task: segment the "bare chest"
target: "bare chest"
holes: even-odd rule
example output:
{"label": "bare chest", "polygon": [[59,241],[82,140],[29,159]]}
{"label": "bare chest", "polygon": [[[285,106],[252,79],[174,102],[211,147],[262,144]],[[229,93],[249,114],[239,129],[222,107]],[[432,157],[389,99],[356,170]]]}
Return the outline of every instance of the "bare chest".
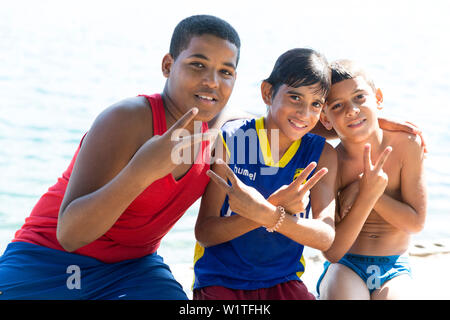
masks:
{"label": "bare chest", "polygon": [[[393,156],[388,159],[385,163],[382,169],[388,176],[388,184],[386,188],[385,193],[395,198],[401,197],[401,160],[397,157]],[[364,172],[364,168],[362,159],[357,160],[340,161],[339,166],[338,176],[338,180],[339,184],[338,189],[343,189],[350,184],[358,179]]]}

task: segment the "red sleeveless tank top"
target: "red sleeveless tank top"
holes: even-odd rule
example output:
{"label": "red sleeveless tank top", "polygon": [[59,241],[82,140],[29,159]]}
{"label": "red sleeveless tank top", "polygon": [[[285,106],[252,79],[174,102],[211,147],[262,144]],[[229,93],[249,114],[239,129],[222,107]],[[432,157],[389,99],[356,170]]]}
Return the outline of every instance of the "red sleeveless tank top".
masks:
{"label": "red sleeveless tank top", "polygon": [[[143,191],[129,206],[110,229],[103,236],[89,244],[78,249],[74,253],[92,257],[107,263],[112,263],[124,260],[138,258],[155,252],[159,246],[161,240],[186,211],[203,193],[209,181],[206,172],[209,168],[209,149],[208,144],[205,140],[195,162],[186,174],[178,181],[170,174],[154,182]],[[16,233],[13,241],[23,241],[59,250],[63,250],[56,237],[56,230],[59,210],[74,164],[82,143],[82,139],[69,166],[57,182],[42,196],[33,209],[29,217],[25,218],[25,224]],[[166,130],[166,123],[163,102],[159,93],[150,96],[144,95],[148,100],[152,110],[154,135],[162,135]],[[201,132],[206,132],[208,128],[207,124],[203,123]]]}

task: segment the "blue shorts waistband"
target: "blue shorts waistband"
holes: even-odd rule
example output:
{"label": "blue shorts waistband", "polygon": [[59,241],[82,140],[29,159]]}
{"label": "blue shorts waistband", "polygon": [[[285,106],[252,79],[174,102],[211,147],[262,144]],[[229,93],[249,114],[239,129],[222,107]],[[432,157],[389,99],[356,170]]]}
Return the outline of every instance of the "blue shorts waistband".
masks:
{"label": "blue shorts waistband", "polygon": [[362,263],[383,264],[392,264],[398,261],[400,262],[403,261],[407,261],[409,256],[405,255],[401,255],[383,256],[374,256],[362,255],[347,253],[345,256],[345,258],[351,261]]}

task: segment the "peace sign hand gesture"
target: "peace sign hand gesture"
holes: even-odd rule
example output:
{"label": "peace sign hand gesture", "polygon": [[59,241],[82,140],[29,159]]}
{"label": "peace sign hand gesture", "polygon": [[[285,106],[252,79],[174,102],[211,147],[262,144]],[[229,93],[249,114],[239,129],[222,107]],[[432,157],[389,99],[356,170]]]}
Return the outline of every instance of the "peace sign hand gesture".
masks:
{"label": "peace sign hand gesture", "polygon": [[374,166],[372,163],[371,158],[371,145],[366,143],[364,151],[364,171],[360,183],[360,192],[370,194],[377,200],[383,193],[388,183],[388,177],[386,173],[382,169],[387,159],[392,151],[392,147],[388,146],[382,153],[378,158]]}
{"label": "peace sign hand gesture", "polygon": [[214,172],[208,169],[207,174],[211,179],[215,183],[228,195],[230,209],[234,212],[246,218],[263,225],[269,225],[273,224],[272,222],[268,223],[262,219],[263,217],[259,213],[263,210],[271,210],[275,208],[265,199],[263,195],[254,188],[246,185],[237,177],[231,169],[222,159],[217,159],[216,164],[220,166],[221,171],[225,173],[226,178],[231,182],[231,186],[221,177]]}
{"label": "peace sign hand gesture", "polygon": [[198,108],[192,108],[172,125],[163,135],[155,135],[142,145],[133,157],[134,166],[139,170],[150,173],[148,175],[151,182],[165,176],[173,171],[176,166],[180,164],[180,152],[204,140],[210,140],[215,137],[210,133],[197,133],[193,135],[185,135],[180,138],[180,130],[184,130],[193,120],[198,112]]}
{"label": "peace sign hand gesture", "polygon": [[315,162],[311,162],[291,184],[283,186],[269,196],[268,201],[276,206],[283,206],[288,213],[293,214],[304,212],[309,202],[309,197],[310,191],[321,178],[327,174],[328,170],[327,168],[323,168],[316,172],[310,179],[305,182],[306,179],[317,165]]}

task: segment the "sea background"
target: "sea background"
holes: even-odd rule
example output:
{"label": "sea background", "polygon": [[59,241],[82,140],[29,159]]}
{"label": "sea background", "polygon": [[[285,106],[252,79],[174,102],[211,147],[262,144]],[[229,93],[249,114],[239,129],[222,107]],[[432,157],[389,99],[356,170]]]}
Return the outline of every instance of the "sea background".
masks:
{"label": "sea background", "polygon": [[[423,130],[429,152],[425,161],[428,191],[428,215],[426,227],[421,233],[413,236],[417,241],[450,238],[450,221],[447,215],[450,207],[450,61],[448,49],[448,32],[450,28],[450,6],[448,1],[387,0],[369,1],[258,1],[44,1],[1,1],[0,18],[0,255],[41,195],[52,185],[67,167],[81,138],[102,110],[121,99],[143,93],[162,92],[165,78],[161,75],[161,59],[168,49],[173,28],[184,17],[194,14],[214,14],[230,22],[241,35],[242,46],[237,81],[228,107],[261,115],[266,111],[259,92],[260,81],[268,76],[277,57],[286,50],[296,47],[310,47],[324,53],[330,61],[339,58],[353,58],[366,66],[384,93],[384,110],[379,114],[385,117],[413,122]],[[197,201],[164,239],[159,252],[170,265],[188,264],[192,262],[194,242],[193,229],[199,205]]]}

